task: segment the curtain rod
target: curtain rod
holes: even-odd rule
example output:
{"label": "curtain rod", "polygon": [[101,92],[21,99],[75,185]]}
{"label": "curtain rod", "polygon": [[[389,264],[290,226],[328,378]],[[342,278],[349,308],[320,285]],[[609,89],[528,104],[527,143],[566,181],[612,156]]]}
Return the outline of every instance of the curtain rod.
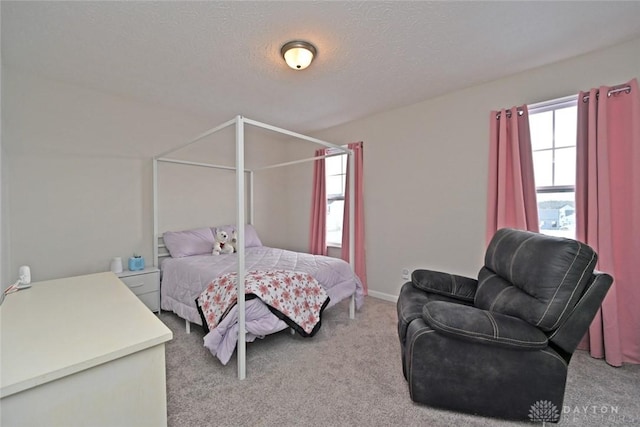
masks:
{"label": "curtain rod", "polygon": [[[609,97],[613,94],[621,92],[626,92],[627,94],[631,92],[631,87],[630,85],[626,85],[624,86],[608,90],[607,95]],[[582,100],[584,101],[582,102],[587,102],[590,96],[589,94],[583,96]],[[600,98],[599,97],[599,91],[596,91],[596,99]]]}
{"label": "curtain rod", "polygon": [[[517,109],[518,115],[518,116],[522,116],[524,113],[524,111],[519,108]],[[512,116],[511,110],[507,110],[506,113],[506,117],[509,118]],[[496,115],[496,120],[499,120],[500,118],[501,113],[499,111]]]}
{"label": "curtain rod", "polygon": [[[626,85],[615,88],[609,89],[606,96],[610,96],[616,93],[622,92],[626,92],[628,95],[631,91],[631,85]],[[587,94],[582,97],[583,102],[587,102],[591,95]],[[506,110],[506,118],[510,118],[512,114],[510,110]],[[523,111],[519,108],[517,109],[519,117],[523,115]],[[499,111],[496,115],[496,120],[499,120],[501,114]],[[596,99],[600,98],[599,97],[599,91],[596,92]],[[527,107],[531,108],[531,104]],[[568,99],[569,97],[565,97]]]}

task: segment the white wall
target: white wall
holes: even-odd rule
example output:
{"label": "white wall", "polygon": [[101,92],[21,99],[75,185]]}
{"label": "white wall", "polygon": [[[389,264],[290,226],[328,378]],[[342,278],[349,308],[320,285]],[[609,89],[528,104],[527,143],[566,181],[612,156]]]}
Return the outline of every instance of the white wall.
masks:
{"label": "white wall", "polygon": [[[172,163],[158,162],[159,232],[215,225],[236,224],[236,171],[182,165]],[[274,203],[282,192],[285,176],[281,169],[254,172],[255,222],[262,239],[271,243],[277,242],[282,245],[281,232],[285,225],[286,207],[282,202]],[[235,125],[231,125],[213,136],[170,155],[175,158],[230,167],[235,166]],[[245,169],[281,162],[289,158],[286,150],[288,138],[258,129],[250,125],[245,125]],[[250,176],[245,173],[245,190],[247,194],[245,214],[248,218],[250,206],[248,193]],[[179,203],[175,198],[179,194]]]}
{"label": "white wall", "polygon": [[[8,70],[2,68],[2,135],[3,213],[3,272],[5,283],[15,275],[20,264],[31,264],[34,281],[108,269],[110,257],[141,253],[150,260],[152,255],[151,192],[151,157],[218,124],[172,110]],[[597,85],[622,83],[640,74],[640,38],[612,48],[506,78],[454,92],[446,96],[366,118],[318,133],[317,137],[336,143],[365,141],[365,201],[369,287],[374,295],[394,298],[402,283],[401,268],[434,268],[475,276],[483,260],[489,111],[496,109],[562,97]],[[266,244],[301,250],[307,250],[312,166],[306,164],[281,170],[262,172],[257,177],[257,189],[256,224]],[[313,154],[314,145],[287,144],[266,135],[248,156],[255,164],[273,159],[309,157]],[[196,227],[214,215],[213,208],[204,207],[191,220]],[[228,208],[216,211],[211,225],[230,216]],[[186,206],[193,197],[183,193],[171,196]]]}
{"label": "white wall", "polygon": [[[5,279],[4,275],[6,258],[4,255],[6,251],[5,247],[7,243],[6,240],[6,228],[5,213],[6,205],[4,202],[7,182],[5,176],[6,169],[4,165],[5,161],[4,150],[2,139],[3,132],[2,129],[2,88],[3,84],[2,79],[2,62],[0,58],[0,291],[4,291],[9,285]],[[0,46],[1,44],[1,35],[0,37]],[[0,21],[1,19],[1,11],[0,13]]]}
{"label": "white wall", "polygon": [[[2,87],[4,86],[2,70],[2,61],[0,55],[0,291],[4,291],[10,284],[5,279],[6,264],[7,242],[6,238],[7,234],[7,225],[5,209],[6,209],[5,196],[7,189],[7,181],[5,176],[6,172],[4,149],[2,138],[3,133],[2,126]],[[0,9],[0,22],[1,20],[1,7]],[[0,46],[1,44],[1,31],[0,33]]]}
{"label": "white wall", "polygon": [[[135,252],[144,255],[149,265],[152,261],[152,157],[194,137],[218,124],[169,109],[66,84],[3,68],[3,178],[7,177],[10,185],[3,197],[3,208],[7,206],[3,220],[10,228],[3,240],[3,259],[7,266],[4,281],[10,280],[21,264],[31,265],[33,281],[108,270],[110,259],[115,256],[126,258]],[[188,217],[177,222],[171,213],[161,219],[164,229],[186,228],[235,222],[235,180],[210,174],[210,170],[190,170],[203,179],[198,182],[190,181],[188,186],[175,186],[160,199],[187,210]],[[274,218],[279,221],[260,235],[266,243],[281,244],[286,224],[286,207],[274,201],[265,189],[284,187],[282,171],[264,173],[256,181],[256,197],[257,225],[268,223]],[[232,141],[215,148],[186,149],[177,154],[195,161],[233,164],[234,146]],[[247,163],[260,164],[284,151],[285,143],[263,135],[257,143],[247,143]],[[176,182],[180,182],[180,175],[174,175]]]}
{"label": "white wall", "polygon": [[[0,290],[4,291],[10,284],[11,277],[9,276],[5,279],[4,273],[8,270],[6,253],[8,255],[8,216],[6,212],[7,208],[7,204],[5,201],[6,194],[8,194],[8,182],[6,177],[7,167],[5,166],[6,158],[1,142],[0,143],[0,282],[1,280]],[[17,270],[16,272],[16,280],[17,278]]]}
{"label": "white wall", "polygon": [[[529,104],[570,95],[596,86],[622,83],[640,75],[640,38],[611,48],[452,93],[442,97],[369,117],[318,133],[316,137],[343,142],[364,141],[366,239],[367,269],[369,285],[373,295],[391,297],[396,296],[403,281],[400,273],[402,268],[431,268],[475,276],[483,261],[485,222],[489,127],[489,111],[516,105]],[[310,172],[292,171],[290,199],[306,200],[311,180]],[[304,247],[307,240],[307,207],[295,225],[296,239]]]}

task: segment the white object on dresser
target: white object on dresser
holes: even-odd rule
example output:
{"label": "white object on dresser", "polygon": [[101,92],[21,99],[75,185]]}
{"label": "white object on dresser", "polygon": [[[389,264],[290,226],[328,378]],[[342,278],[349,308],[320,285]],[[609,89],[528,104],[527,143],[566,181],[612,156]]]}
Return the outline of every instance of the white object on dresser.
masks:
{"label": "white object on dresser", "polygon": [[128,270],[117,274],[121,281],[125,283],[138,298],[153,312],[160,312],[160,272],[158,268],[154,267],[148,267],[143,270],[133,271]]}
{"label": "white object on dresser", "polygon": [[123,272],[123,268],[122,259],[121,257],[114,257],[111,262],[110,265],[110,269],[113,273],[117,274]]}
{"label": "white object on dresser", "polygon": [[33,283],[30,289],[10,294],[0,308],[0,327],[2,335],[2,345],[0,349],[0,426],[167,426],[165,343],[172,339],[172,332],[131,293],[115,274],[107,272],[95,274]]}

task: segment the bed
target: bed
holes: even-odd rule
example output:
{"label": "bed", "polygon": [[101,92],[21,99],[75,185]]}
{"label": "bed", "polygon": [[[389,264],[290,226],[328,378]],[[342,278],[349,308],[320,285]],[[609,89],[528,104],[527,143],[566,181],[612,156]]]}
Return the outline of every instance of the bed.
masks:
{"label": "bed", "polygon": [[[169,163],[188,166],[233,171],[235,175],[236,198],[235,203],[237,234],[237,254],[223,255],[232,260],[225,268],[231,268],[234,263],[237,276],[237,308],[223,319],[228,325],[216,325],[216,330],[228,329],[220,339],[221,343],[215,346],[217,355],[220,344],[232,350],[234,338],[237,346],[238,379],[246,378],[246,342],[286,326],[271,318],[266,330],[250,331],[257,323],[247,324],[247,316],[257,316],[266,321],[258,323],[267,325],[266,316],[262,315],[266,306],[245,298],[246,276],[251,273],[247,265],[257,266],[250,257],[260,252],[249,244],[250,236],[245,236],[246,227],[253,224],[254,209],[253,184],[254,172],[308,162],[342,153],[349,155],[349,163],[353,162],[354,151],[346,147],[239,116],[207,131],[188,142],[175,147],[153,157],[153,235],[154,265],[160,267],[162,272],[161,297],[162,309],[173,311],[187,320],[187,329],[190,322],[201,324],[194,301],[198,296],[196,291],[208,288],[207,280],[216,280],[216,268],[203,265],[212,263],[212,255],[202,253],[177,256],[172,252],[168,258],[161,253],[166,245],[160,233],[159,192],[158,176],[160,163]],[[245,129],[246,125],[277,133],[294,140],[306,141],[334,150],[333,154],[326,154],[309,158],[250,168],[245,167]],[[350,318],[355,318],[355,306],[362,304],[363,287],[353,272],[356,254],[354,245],[356,224],[354,196],[348,200],[348,214],[345,218],[345,226],[348,230],[348,257],[350,264],[339,260],[340,269],[350,269],[351,280],[343,280],[337,285],[321,278],[317,280],[330,296],[329,304],[334,305],[351,294],[349,309]],[[182,156],[174,157],[176,153],[221,131],[230,127],[235,127],[235,164],[231,166],[185,160]],[[300,261],[297,265],[319,265],[328,260],[298,254],[299,257],[314,261]],[[347,168],[348,182],[348,194],[354,194],[354,168]],[[198,281],[188,279],[190,275],[201,275]],[[323,269],[318,268],[314,275],[322,276]],[[191,270],[182,265],[192,263]],[[174,261],[192,256],[188,260]],[[262,259],[270,259],[266,254]]]}
{"label": "bed", "polygon": [[[211,255],[214,234],[216,229],[232,230],[232,226],[224,226],[164,233],[164,242],[171,256],[161,261],[161,309],[173,312],[187,321],[208,328],[199,311],[196,300],[214,279],[236,271],[238,254]],[[364,298],[362,284],[348,263],[338,258],[297,252],[263,246],[255,230],[250,224],[245,229],[245,263],[247,271],[281,271],[302,272],[311,275],[326,292],[329,298],[326,309],[353,296],[357,308],[361,307]],[[277,315],[259,298],[247,300],[245,310],[246,341],[251,342],[258,338],[287,329],[291,325]],[[234,305],[215,328],[209,331],[204,338],[204,346],[224,364],[228,363],[236,347],[238,339],[238,318],[237,305]]]}

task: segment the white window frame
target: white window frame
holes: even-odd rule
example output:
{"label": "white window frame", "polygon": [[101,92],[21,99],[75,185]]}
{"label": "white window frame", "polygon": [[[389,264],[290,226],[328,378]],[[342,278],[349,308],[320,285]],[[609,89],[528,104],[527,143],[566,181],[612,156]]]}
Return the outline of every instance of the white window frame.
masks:
{"label": "white window frame", "polygon": [[[339,152],[337,149],[327,149],[326,153],[325,164],[330,159],[341,159],[341,162],[344,162],[344,168],[340,174],[334,174],[330,176],[342,176],[343,179],[342,190],[341,194],[329,194],[327,190],[326,198],[327,210],[326,216],[327,224],[329,224],[329,206],[331,202],[342,200],[345,201],[346,183],[346,179],[347,169],[346,171],[347,154]],[[340,238],[338,241],[329,239],[329,235],[330,231],[328,226],[326,232],[326,243],[328,247],[334,247],[338,248],[342,247],[342,224],[340,227]],[[329,175],[325,165],[325,180],[328,181]]]}
{"label": "white window frame", "polygon": [[[529,118],[533,115],[551,111],[559,110],[564,108],[577,106],[578,100],[578,95],[572,95],[567,97],[546,101],[528,106]],[[540,194],[561,193],[569,193],[573,192],[575,197],[575,183],[572,185],[564,185],[536,186],[536,195]],[[554,119],[552,127],[552,143],[550,148],[535,150],[532,149],[532,153],[542,151],[551,150],[552,154],[552,165],[555,166],[555,158],[556,150],[561,149],[566,147],[556,147],[555,136],[555,131],[556,125],[554,112]],[[552,167],[552,184],[555,184],[555,167]],[[541,229],[540,232],[544,234],[546,231]]]}

